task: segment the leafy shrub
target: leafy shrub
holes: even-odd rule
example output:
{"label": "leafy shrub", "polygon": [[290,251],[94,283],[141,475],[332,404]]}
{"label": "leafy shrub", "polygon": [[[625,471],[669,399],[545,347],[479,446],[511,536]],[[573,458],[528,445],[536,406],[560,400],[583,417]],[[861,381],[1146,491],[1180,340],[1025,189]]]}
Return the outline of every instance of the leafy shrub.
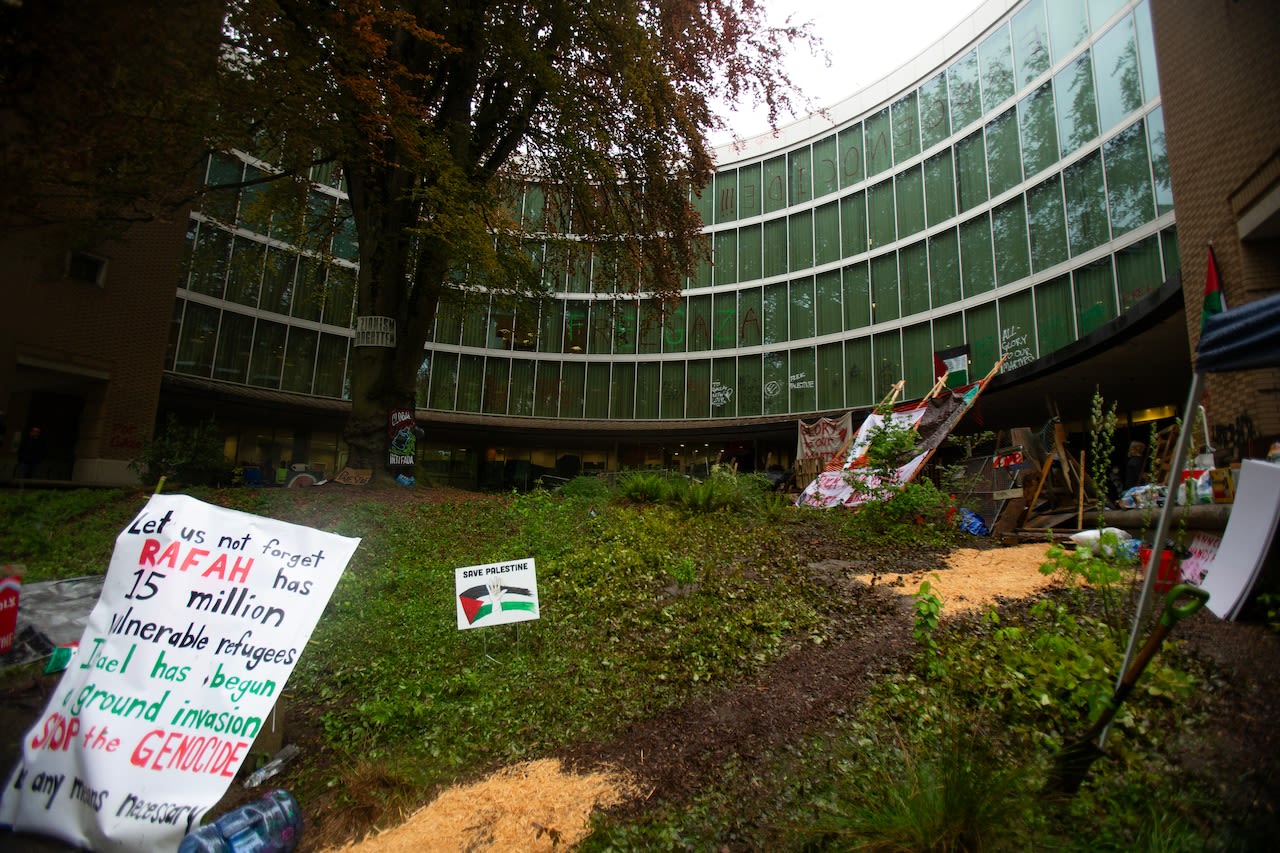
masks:
{"label": "leafy shrub", "polygon": [[146,485],[154,485],[163,477],[187,486],[208,486],[229,485],[233,482],[234,466],[224,457],[224,438],[214,419],[195,423],[182,423],[175,414],[170,413],[161,432],[152,440],[144,444],[141,459],[131,463],[131,467]]}
{"label": "leafy shrub", "polygon": [[578,498],[601,501],[607,500],[612,491],[608,483],[599,477],[588,475],[582,475],[572,479],[559,488],[559,493],[566,497]]}
{"label": "leafy shrub", "polygon": [[636,503],[649,503],[653,504],[662,503],[669,499],[672,493],[672,488],[667,477],[663,474],[655,472],[628,472],[623,474],[619,480],[618,491],[623,498]]}

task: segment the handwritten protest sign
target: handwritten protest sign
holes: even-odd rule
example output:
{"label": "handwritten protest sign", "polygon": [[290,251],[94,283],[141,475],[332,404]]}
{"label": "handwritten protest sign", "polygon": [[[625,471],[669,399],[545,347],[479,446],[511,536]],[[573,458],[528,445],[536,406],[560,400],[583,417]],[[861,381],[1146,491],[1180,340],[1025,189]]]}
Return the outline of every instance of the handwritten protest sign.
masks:
{"label": "handwritten protest sign", "polygon": [[539,619],[539,611],[535,559],[527,558],[508,562],[464,567],[455,570],[455,582],[457,626],[459,630]]}
{"label": "handwritten protest sign", "polygon": [[0,824],[60,838],[97,851],[172,851],[226,791],[279,696],[359,540],[216,507],[182,495],[156,495],[118,537],[101,595],[90,615],[76,655],[35,726],[22,739],[22,757],[0,796]]}

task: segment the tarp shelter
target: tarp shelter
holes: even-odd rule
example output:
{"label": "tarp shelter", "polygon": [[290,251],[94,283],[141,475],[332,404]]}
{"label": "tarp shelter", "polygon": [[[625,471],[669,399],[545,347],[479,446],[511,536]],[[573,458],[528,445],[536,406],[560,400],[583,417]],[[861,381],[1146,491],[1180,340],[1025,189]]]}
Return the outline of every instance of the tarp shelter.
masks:
{"label": "tarp shelter", "polygon": [[[1133,656],[1139,631],[1157,575],[1176,500],[1176,492],[1181,480],[1197,408],[1203,392],[1205,374],[1280,367],[1280,293],[1226,311],[1208,318],[1197,347],[1192,379],[1169,474],[1165,502],[1158,521],[1123,665],[1118,672],[1125,673]],[[1206,606],[1221,617],[1230,618],[1238,612],[1240,599],[1249,592],[1245,587],[1234,600],[1226,601],[1222,595],[1212,596]],[[1100,739],[1105,742],[1105,730]]]}

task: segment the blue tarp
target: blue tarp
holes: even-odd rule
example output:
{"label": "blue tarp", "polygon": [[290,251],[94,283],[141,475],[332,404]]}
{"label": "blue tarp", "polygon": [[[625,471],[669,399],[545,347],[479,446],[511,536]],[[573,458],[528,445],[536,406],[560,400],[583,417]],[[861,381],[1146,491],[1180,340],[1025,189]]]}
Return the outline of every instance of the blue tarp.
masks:
{"label": "blue tarp", "polygon": [[1198,373],[1217,373],[1280,366],[1280,293],[1233,308],[1210,318],[1199,341],[1195,369]]}

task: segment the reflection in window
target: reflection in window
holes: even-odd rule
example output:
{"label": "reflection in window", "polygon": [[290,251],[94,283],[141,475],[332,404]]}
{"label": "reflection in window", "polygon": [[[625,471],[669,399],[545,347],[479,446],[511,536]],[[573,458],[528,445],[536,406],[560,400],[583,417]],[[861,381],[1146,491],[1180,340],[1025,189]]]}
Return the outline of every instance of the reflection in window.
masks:
{"label": "reflection in window", "polygon": [[1103,147],[1109,205],[1113,234],[1117,236],[1142,225],[1154,218],[1153,192],[1145,126],[1140,120],[1111,139]]}
{"label": "reflection in window", "polygon": [[1026,175],[1030,177],[1042,171],[1057,161],[1059,152],[1054,103],[1051,84],[1047,82],[1019,102],[1018,107],[1019,125],[1021,138],[1022,158]]}
{"label": "reflection in window", "polygon": [[1094,46],[1092,55],[1097,76],[1097,96],[1100,127],[1105,130],[1119,124],[1132,112],[1140,107],[1143,100],[1132,16],[1125,18],[1104,35]]}
{"label": "reflection in window", "polygon": [[1095,151],[1063,171],[1064,198],[1066,202],[1069,245],[1073,256],[1083,253],[1107,241],[1109,237],[1106,194],[1103,179],[1103,170],[1099,152]]}
{"label": "reflection in window", "polygon": [[1060,154],[1065,156],[1098,136],[1097,116],[1090,55],[1086,52],[1056,75],[1054,79],[1054,85],[1060,132]]}
{"label": "reflection in window", "polygon": [[1017,78],[1018,88],[1029,83],[1048,69],[1051,64],[1048,47],[1047,30],[1044,17],[1043,0],[1032,0],[1014,16],[1011,22],[1011,31]]}

